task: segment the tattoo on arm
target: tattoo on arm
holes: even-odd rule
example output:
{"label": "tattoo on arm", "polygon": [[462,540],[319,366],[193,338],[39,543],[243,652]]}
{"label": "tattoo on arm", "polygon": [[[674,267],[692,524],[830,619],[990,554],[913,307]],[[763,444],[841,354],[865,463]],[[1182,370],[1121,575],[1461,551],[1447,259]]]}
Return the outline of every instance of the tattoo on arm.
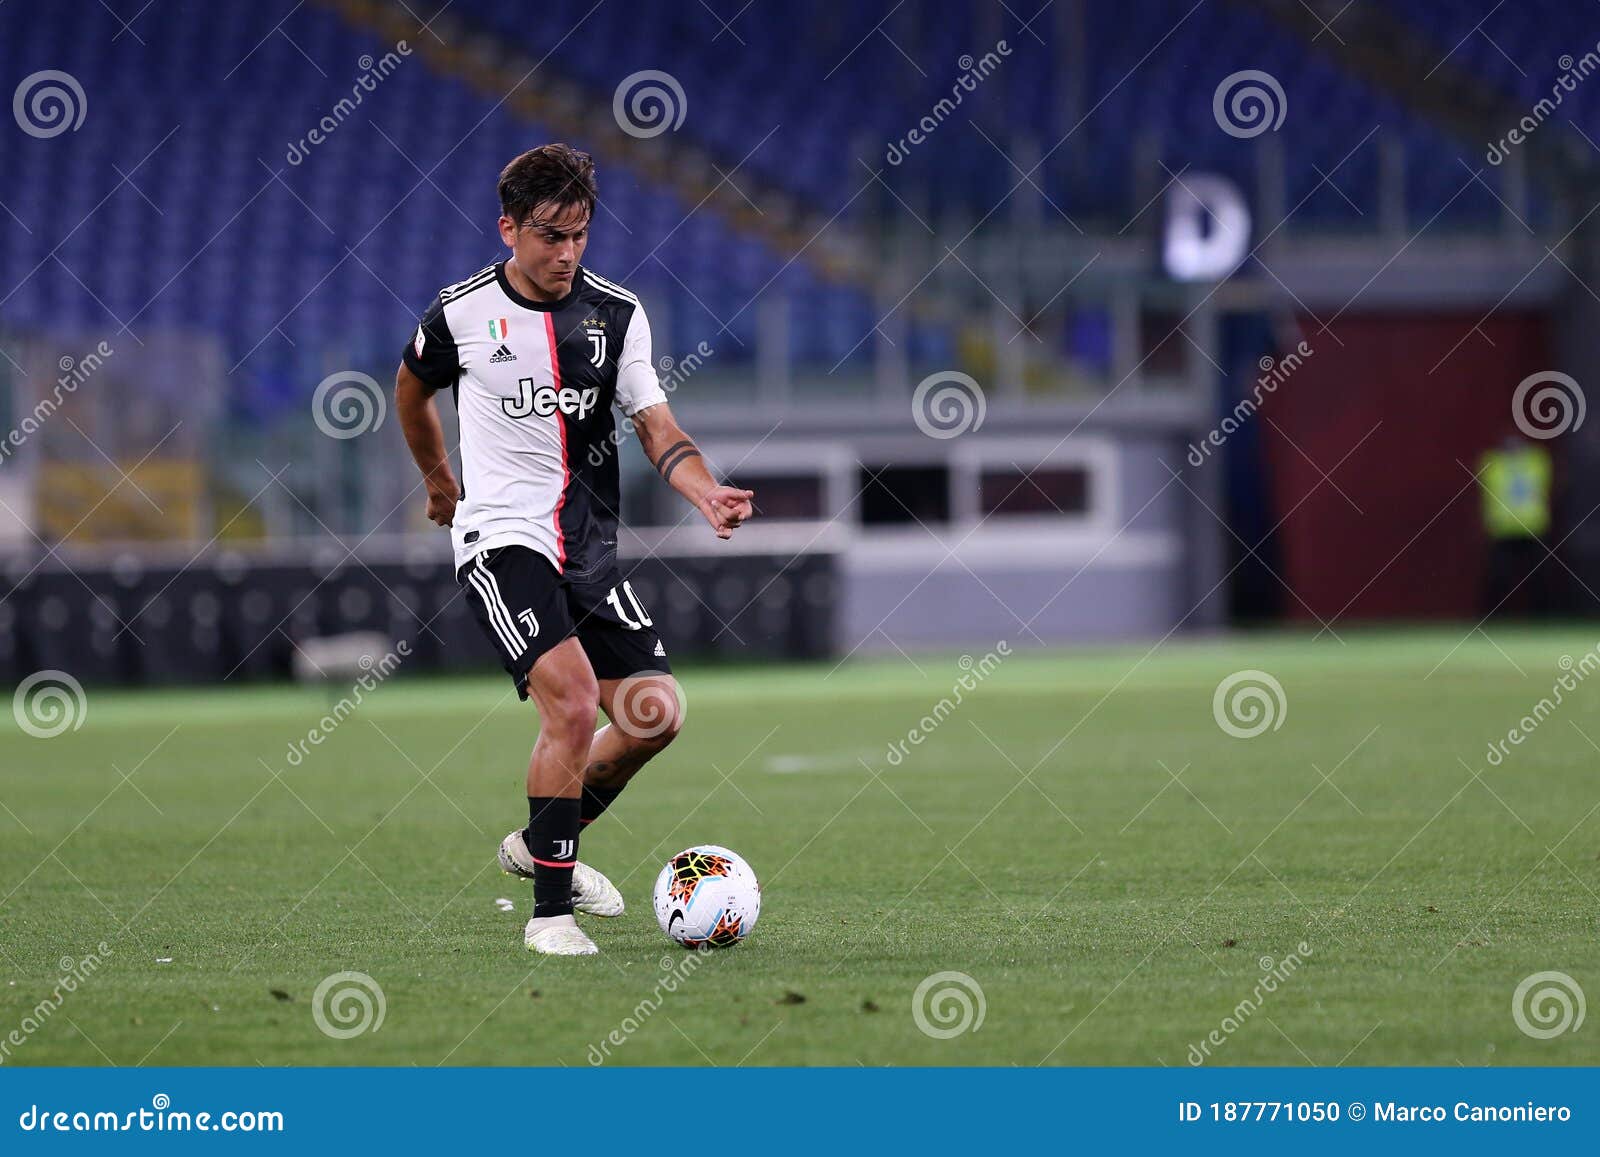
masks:
{"label": "tattoo on arm", "polygon": [[683,439],[668,447],[656,460],[658,470],[669,456],[685,447],[692,447],[692,442],[687,439]]}
{"label": "tattoo on arm", "polygon": [[676,468],[689,458],[701,456],[699,451],[692,448],[683,452],[669,463],[663,473],[663,481],[670,483],[671,475]]}
{"label": "tattoo on arm", "polygon": [[663,452],[656,461],[657,468],[661,473],[664,481],[670,482],[671,473],[682,463],[692,457],[700,457],[700,453],[690,440],[684,439],[676,443]]}

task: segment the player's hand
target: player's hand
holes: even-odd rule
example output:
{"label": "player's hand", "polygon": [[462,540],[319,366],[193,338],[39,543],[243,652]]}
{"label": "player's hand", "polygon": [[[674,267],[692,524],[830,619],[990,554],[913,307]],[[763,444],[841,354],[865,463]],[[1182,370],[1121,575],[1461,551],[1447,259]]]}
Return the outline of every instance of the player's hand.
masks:
{"label": "player's hand", "polygon": [[443,527],[452,527],[454,513],[458,502],[459,488],[453,480],[440,487],[430,487],[427,500],[426,515],[431,522]]}
{"label": "player's hand", "polygon": [[699,507],[720,539],[730,539],[734,529],[753,516],[753,491],[724,486],[715,486],[700,500]]}

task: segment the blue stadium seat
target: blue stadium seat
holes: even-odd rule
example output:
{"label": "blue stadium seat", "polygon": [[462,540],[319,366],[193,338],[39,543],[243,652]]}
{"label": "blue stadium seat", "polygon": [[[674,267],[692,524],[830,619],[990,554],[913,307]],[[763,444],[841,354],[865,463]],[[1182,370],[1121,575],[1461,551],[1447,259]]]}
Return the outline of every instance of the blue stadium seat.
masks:
{"label": "blue stadium seat", "polygon": [[[82,12],[46,5],[0,7],[0,64],[19,78],[46,61],[80,79],[89,100],[84,126],[69,138],[35,139],[6,124],[7,206],[34,232],[0,216],[0,280],[13,287],[52,254],[93,287],[98,303],[51,261],[5,303],[7,321],[29,327],[193,327],[218,334],[251,405],[267,406],[281,391],[243,385],[253,375],[280,383],[299,348],[395,349],[435,289],[498,256],[492,176],[514,150],[557,135],[410,56],[323,142],[286,156],[352,88],[364,56],[380,57],[391,47],[316,5],[281,14],[250,6],[167,0],[139,43],[111,24],[85,35]],[[1234,5],[1200,5],[1175,30],[1169,0],[1084,5],[1084,74],[1068,74],[1063,14],[1046,10],[1025,30],[1018,15],[974,0],[937,6],[938,20],[806,0],[754,7],[726,28],[705,5],[664,6],[643,19],[637,7],[548,0],[537,19],[501,0],[454,0],[449,13],[461,26],[496,37],[607,103],[625,76],[654,68],[671,72],[688,98],[682,134],[705,148],[742,187],[776,186],[866,229],[876,213],[902,214],[896,196],[938,220],[1006,224],[1012,208],[994,201],[1015,184],[1017,200],[1036,197],[1002,154],[1046,156],[1032,180],[1062,212],[1120,227],[1152,192],[1139,161],[1226,173],[1254,192],[1263,149],[1218,131],[1211,100],[1220,79],[1240,69],[1264,69],[1282,82],[1289,107],[1280,145],[1296,228],[1370,229],[1376,226],[1380,137],[1404,143],[1408,212],[1445,228],[1492,227],[1503,212],[1489,189],[1467,183],[1483,143],[1457,141],[1347,74],[1264,17]],[[735,367],[753,355],[760,291],[788,295],[796,358],[832,366],[878,319],[868,295],[824,283],[771,247],[613,160],[601,171],[603,205],[587,260],[596,269],[673,303],[657,352],[677,356],[706,339]],[[1594,15],[1558,0],[1506,5],[1474,32],[1482,13],[1448,0],[1409,0],[1392,8],[1419,36],[1509,95],[1532,100],[1548,92],[1551,76],[1504,60],[1553,62],[1597,40]],[[951,93],[964,54],[982,55],[1004,37],[1011,54],[898,166],[884,152]],[[1600,81],[1572,95],[1558,113],[1600,138]],[[914,358],[950,349],[953,335],[925,323],[913,328]],[[869,167],[895,192],[870,184]]]}

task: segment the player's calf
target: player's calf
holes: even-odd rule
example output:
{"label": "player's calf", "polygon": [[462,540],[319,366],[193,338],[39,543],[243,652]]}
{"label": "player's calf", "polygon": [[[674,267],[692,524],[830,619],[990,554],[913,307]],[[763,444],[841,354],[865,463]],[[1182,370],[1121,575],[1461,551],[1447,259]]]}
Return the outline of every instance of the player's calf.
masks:
{"label": "player's calf", "polygon": [[540,734],[530,759],[527,786],[530,819],[523,839],[533,865],[536,919],[571,915],[573,909],[572,878],[577,859],[581,809],[582,770],[588,761],[588,747],[599,698],[594,674],[576,639],[571,637],[540,657],[528,674],[527,688],[540,713]]}
{"label": "player's calf", "polygon": [[599,681],[599,703],[611,722],[595,734],[585,771],[580,822],[585,828],[601,816],[615,801],[636,773],[672,743],[684,726],[685,714],[675,679],[668,673]]}

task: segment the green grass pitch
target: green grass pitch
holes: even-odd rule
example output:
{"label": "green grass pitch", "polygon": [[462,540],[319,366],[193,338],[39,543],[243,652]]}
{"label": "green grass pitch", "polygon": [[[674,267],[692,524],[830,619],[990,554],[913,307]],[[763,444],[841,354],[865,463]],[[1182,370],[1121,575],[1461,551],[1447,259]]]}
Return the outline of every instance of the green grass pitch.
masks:
{"label": "green grass pitch", "polygon": [[[1600,677],[1581,684],[1495,767],[1485,753],[1552,691],[1563,657],[1589,653],[1600,631],[1562,627],[1465,635],[1466,627],[1310,638],[1275,635],[1011,655],[895,766],[887,757],[964,673],[953,655],[809,666],[683,669],[688,728],[583,841],[582,857],[613,876],[631,907],[621,920],[589,923],[603,955],[574,961],[530,957],[520,946],[529,890],[494,866],[496,841],[525,818],[521,784],[535,717],[499,677],[391,679],[296,767],[286,756],[330,704],[326,692],[294,687],[90,693],[82,728],[45,740],[9,732],[0,762],[0,1035],[30,1024],[3,1064],[868,1064],[1185,1064],[1215,1030],[1207,1064],[1600,1064],[1600,1017],[1543,1040],[1518,1029],[1512,996],[1524,977],[1557,970],[1600,999]],[[745,854],[765,883],[761,924],[746,944],[693,961],[659,934],[649,903],[653,878],[668,854],[705,841]],[[1281,725],[1251,739],[1227,735],[1212,716],[1215,687],[1245,667],[1269,672],[1285,691]],[[345,970],[369,974],[383,992],[382,1026],[345,1040],[318,1030],[312,997],[323,978]],[[927,1035],[913,1016],[913,991],[938,972],[964,972],[982,992],[983,1023],[948,1039]],[[63,957],[80,958],[104,941],[110,954],[49,1012]],[[1280,970],[1293,952],[1295,971],[1260,992],[1265,957]]]}

